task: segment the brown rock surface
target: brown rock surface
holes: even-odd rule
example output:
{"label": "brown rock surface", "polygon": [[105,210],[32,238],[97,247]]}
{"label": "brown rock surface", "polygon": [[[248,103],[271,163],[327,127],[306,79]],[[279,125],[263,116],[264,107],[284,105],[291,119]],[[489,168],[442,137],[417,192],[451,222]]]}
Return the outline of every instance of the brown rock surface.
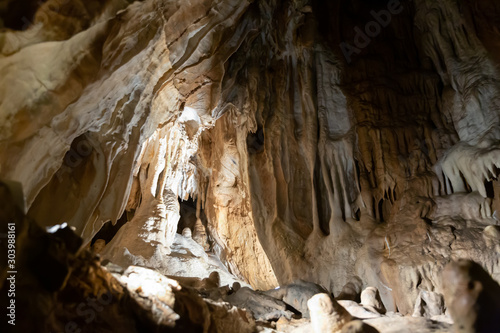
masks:
{"label": "brown rock surface", "polygon": [[469,260],[460,260],[458,261],[449,263],[445,268],[443,272],[444,297],[454,323],[454,332],[472,333],[491,332],[495,332],[500,331],[500,297],[500,285],[490,277],[486,271],[479,265]]}
{"label": "brown rock surface", "polygon": [[342,328],[352,319],[351,315],[339,304],[327,294],[317,294],[309,299],[307,303],[311,319],[311,323],[314,333],[334,333],[341,332]]}
{"label": "brown rock surface", "polygon": [[[497,179],[500,167],[500,81],[499,76],[500,8],[494,0],[436,1],[199,0],[97,1],[67,0],[27,1],[22,9],[16,1],[0,1],[0,134],[0,179],[23,188],[17,201],[30,218],[44,228],[67,222],[88,246],[106,222],[123,224],[101,251],[103,257],[121,266],[138,265],[157,269],[163,274],[204,279],[217,270],[223,286],[237,281],[263,291],[301,279],[326,287],[327,292],[355,302],[362,288],[376,287],[386,311],[423,316],[410,321],[433,330],[428,318],[443,315],[446,305],[439,302],[446,290],[440,274],[449,261],[464,258],[478,262],[495,281],[500,281],[500,184]],[[194,222],[191,238],[176,234],[185,201],[192,203]],[[371,25],[381,30],[362,37],[359,32]],[[371,319],[378,323],[388,323],[387,317]],[[353,48],[346,54],[346,42]]]}
{"label": "brown rock surface", "polygon": [[[32,220],[24,219],[21,211],[13,205],[5,185],[0,182],[0,217],[10,219],[18,227],[16,268],[19,273],[15,275],[15,290],[16,294],[14,298],[16,307],[15,325],[9,325],[5,319],[0,322],[0,331],[5,332],[65,332],[76,331],[84,333],[97,332],[194,332],[256,332],[255,320],[243,309],[238,309],[226,303],[202,298],[196,291],[151,269],[133,266],[128,267],[125,271],[116,265],[108,265],[103,269],[100,259],[84,248],[76,254],[72,245],[81,240],[68,228],[61,228],[50,234],[41,229]],[[10,304],[7,295],[11,283],[5,277],[12,277],[5,264],[1,266],[0,305],[5,308]],[[216,279],[214,274],[212,280]]]}

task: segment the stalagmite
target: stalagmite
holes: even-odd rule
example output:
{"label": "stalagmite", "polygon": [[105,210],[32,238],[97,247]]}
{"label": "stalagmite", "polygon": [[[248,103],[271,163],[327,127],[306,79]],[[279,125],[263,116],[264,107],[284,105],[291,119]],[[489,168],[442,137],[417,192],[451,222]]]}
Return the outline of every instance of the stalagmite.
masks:
{"label": "stalagmite", "polygon": [[327,294],[317,294],[310,299],[307,303],[310,313],[312,326],[315,333],[335,333],[340,332],[343,326],[353,319],[348,312]]}
{"label": "stalagmite", "polygon": [[385,308],[380,298],[380,296],[379,292],[376,288],[372,287],[368,287],[362,291],[361,296],[361,305],[371,307],[381,314],[385,313]]}

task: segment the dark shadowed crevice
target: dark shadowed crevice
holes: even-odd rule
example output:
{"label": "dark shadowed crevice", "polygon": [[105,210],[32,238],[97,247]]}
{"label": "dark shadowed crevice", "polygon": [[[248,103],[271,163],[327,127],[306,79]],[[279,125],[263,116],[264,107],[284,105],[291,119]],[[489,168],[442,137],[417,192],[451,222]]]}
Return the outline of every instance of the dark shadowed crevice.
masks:
{"label": "dark shadowed crevice", "polygon": [[122,215],[114,225],[111,221],[106,222],[101,228],[95,235],[92,239],[91,244],[92,245],[99,239],[100,239],[104,240],[106,244],[109,243],[123,225],[128,222],[127,213],[128,212],[124,212]]}
{"label": "dark shadowed crevice", "polygon": [[494,190],[493,183],[492,181],[485,181],[484,184],[486,192],[488,198],[494,198],[495,196]]}
{"label": "dark shadowed crevice", "polygon": [[264,151],[264,146],[265,140],[263,127],[262,126],[258,126],[257,131],[254,133],[249,133],[247,137],[247,144],[248,152],[251,154],[256,154]]}
{"label": "dark shadowed crevice", "polygon": [[[12,0],[10,1],[4,1],[4,4],[0,4],[0,18],[3,22],[4,27],[9,29],[16,30],[26,30],[30,26],[33,21],[35,13],[40,6],[48,0],[28,0],[24,1],[16,0]],[[5,8],[1,7],[5,5]],[[2,28],[0,24],[0,29]]]}
{"label": "dark shadowed crevice", "polygon": [[196,222],[196,201],[191,196],[187,200],[183,200],[179,198],[180,212],[180,218],[177,227],[177,233],[182,233],[182,230],[186,228],[193,230]]}

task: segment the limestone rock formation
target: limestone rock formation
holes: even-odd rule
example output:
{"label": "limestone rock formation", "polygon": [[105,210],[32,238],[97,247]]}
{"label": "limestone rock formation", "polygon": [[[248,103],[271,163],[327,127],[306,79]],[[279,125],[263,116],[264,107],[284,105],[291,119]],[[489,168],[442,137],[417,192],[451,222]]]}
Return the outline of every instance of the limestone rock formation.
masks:
{"label": "limestone rock formation", "polygon": [[[15,312],[14,321],[16,325],[10,325],[4,319],[0,323],[0,331],[5,332],[103,332],[116,332],[135,333],[148,331],[181,332],[255,332],[257,328],[253,317],[243,309],[236,308],[226,303],[205,299],[194,289],[168,278],[156,271],[142,267],[131,266],[124,270],[117,265],[109,264],[103,267],[98,256],[84,248],[77,252],[81,240],[69,227],[61,228],[49,233],[43,230],[21,212],[10,199],[9,189],[0,182],[0,219],[14,222],[20,235],[16,240],[16,249],[19,254],[16,259],[16,267],[19,273],[15,277]],[[0,303],[3,309],[11,304],[7,296],[10,284],[6,277],[13,274],[7,271],[6,265],[2,265],[0,289],[1,293]]]}
{"label": "limestone rock formation", "polygon": [[353,301],[345,300],[339,300],[338,303],[348,311],[351,315],[352,316],[356,318],[363,319],[378,318],[382,316],[382,314],[376,311],[376,309],[370,306],[366,306],[362,304],[359,304]]}
{"label": "limestone rock formation", "polygon": [[288,285],[279,287],[266,291],[265,294],[280,300],[300,313],[302,317],[309,318],[310,316],[307,303],[309,299],[317,294],[326,293],[328,292],[322,287],[316,284],[310,282],[304,281],[299,279]]}
{"label": "limestone rock formation", "polygon": [[355,276],[354,278],[345,285],[343,287],[341,291],[335,298],[338,300],[343,300],[360,301],[360,298],[362,290],[363,282],[359,277]]}
{"label": "limestone rock formation", "polygon": [[198,217],[194,226],[194,231],[192,237],[205,251],[209,251],[210,249],[210,245],[209,247],[207,235],[205,227],[201,222],[201,221]]}
{"label": "limestone rock formation", "polygon": [[380,296],[379,292],[376,288],[372,287],[368,287],[362,291],[360,298],[361,300],[361,304],[364,306],[370,307],[374,309],[376,311],[383,314],[386,311],[384,306],[380,298]]}
{"label": "limestone rock formation", "polygon": [[249,310],[257,320],[265,321],[274,320],[278,320],[281,316],[290,319],[293,313],[287,309],[286,304],[282,301],[273,297],[257,291],[254,291],[247,287],[243,287],[237,290],[232,294],[226,296],[224,300],[235,306]]}
{"label": "limestone rock formation", "polygon": [[416,317],[424,316],[430,318],[437,316],[443,315],[445,312],[445,305],[443,295],[437,293],[424,290],[421,290],[418,297],[414,307],[414,311],[412,315]]}
{"label": "limestone rock formation", "polygon": [[468,332],[475,333],[500,331],[500,322],[498,319],[500,315],[500,285],[490,277],[486,271],[481,266],[474,262],[462,259],[456,262],[449,263],[445,268],[443,272],[444,296],[454,322],[454,332]]}
{"label": "limestone rock formation", "polygon": [[344,325],[341,331],[341,333],[378,333],[378,331],[372,327],[359,320],[354,320]]}
{"label": "limestone rock formation", "polygon": [[353,319],[348,312],[327,294],[317,294],[308,301],[308,305],[311,318],[311,322],[314,333],[326,332],[329,333],[335,333],[340,332],[345,324],[346,324]]}
{"label": "limestone rock formation", "polygon": [[[131,265],[155,269],[162,274],[205,281],[215,271],[220,275],[220,286],[213,294],[225,295],[221,288],[237,282],[244,287],[225,296],[252,293],[278,300],[280,316],[293,301],[260,293],[301,279],[320,286],[355,309],[381,315],[363,322],[382,332],[407,323],[410,330],[449,329],[445,321],[433,326],[432,318],[446,318],[446,309],[453,313],[441,273],[447,263],[463,258],[477,262],[495,281],[500,282],[500,103],[497,97],[500,92],[500,7],[495,0],[447,1],[421,0],[356,1],[282,0],[121,0],[89,1],[75,0],[20,1],[0,0],[0,180],[19,191],[9,192],[21,211],[6,215],[2,225],[23,212],[42,229],[65,223],[82,241],[64,245],[91,249],[124,269]],[[62,242],[46,251],[57,267],[54,281],[40,275],[49,290],[60,288],[72,274],[64,261],[80,252],[73,248],[67,256],[57,254]],[[359,296],[366,287],[375,287],[381,298],[364,301]],[[296,310],[307,317],[304,304],[314,293],[306,292],[297,299]],[[196,301],[206,311],[219,309],[212,301]],[[105,239],[99,234],[105,224],[117,226]],[[416,316],[412,319],[382,315],[386,312]],[[460,267],[447,270],[469,279]],[[28,229],[17,228],[20,244]],[[482,292],[476,291],[464,296],[471,301]]]}

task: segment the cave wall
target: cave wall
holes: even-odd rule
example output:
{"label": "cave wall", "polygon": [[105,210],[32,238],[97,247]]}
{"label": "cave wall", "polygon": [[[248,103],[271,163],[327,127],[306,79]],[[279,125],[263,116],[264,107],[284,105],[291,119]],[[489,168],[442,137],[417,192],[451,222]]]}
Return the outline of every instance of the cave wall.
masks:
{"label": "cave wall", "polygon": [[[207,218],[207,230],[214,244],[213,249],[230,270],[256,288],[265,289],[300,278],[320,283],[335,294],[356,277],[380,290],[387,309],[410,313],[421,289],[442,294],[439,272],[451,258],[466,257],[481,262],[493,277],[500,280],[498,212],[499,124],[498,26],[500,10],[493,1],[327,1],[196,1],[90,2],[50,0],[39,7],[27,28],[0,32],[0,178],[22,183],[26,210],[42,227],[67,221],[89,242],[106,221],[116,222],[125,212],[129,220],[106,247],[103,255],[120,264],[140,263],[164,269],[162,257],[168,256],[179,218],[179,199],[194,199]],[[359,32],[383,13],[389,13],[380,29],[359,40]]]}

